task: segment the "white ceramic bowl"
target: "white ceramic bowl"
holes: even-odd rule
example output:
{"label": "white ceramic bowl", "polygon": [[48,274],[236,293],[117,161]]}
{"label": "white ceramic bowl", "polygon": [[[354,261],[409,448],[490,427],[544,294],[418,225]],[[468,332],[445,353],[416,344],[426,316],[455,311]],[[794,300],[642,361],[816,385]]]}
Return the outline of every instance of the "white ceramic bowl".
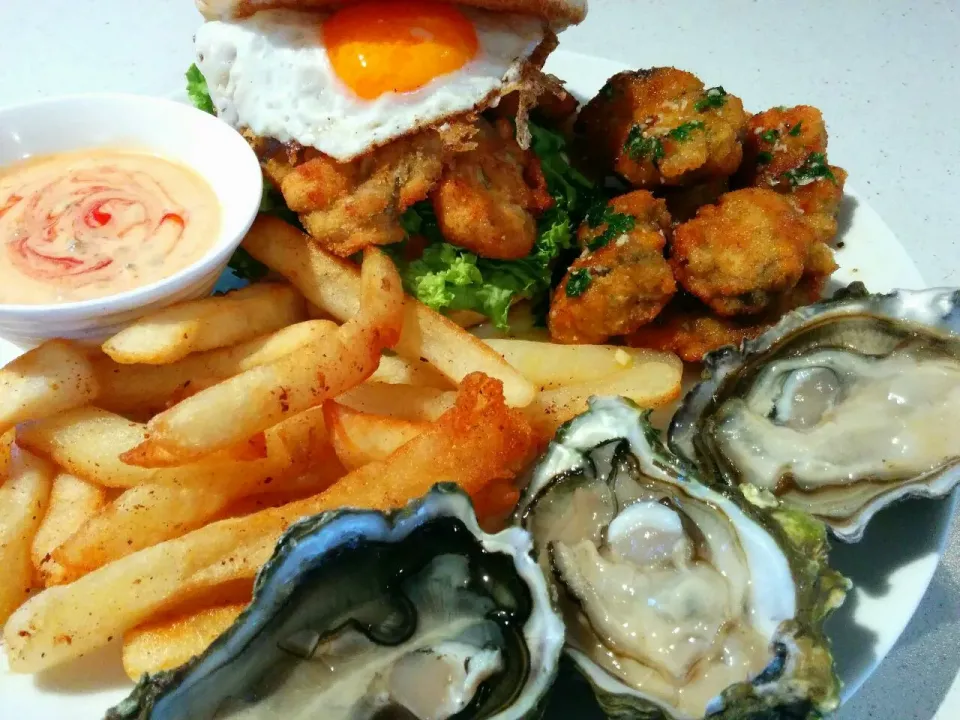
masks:
{"label": "white ceramic bowl", "polygon": [[262,176],[256,156],[241,136],[232,128],[210,115],[179,102],[143,96],[114,94],[91,94],[56,98],[0,109],[0,167],[37,155],[99,147],[145,150],[187,165],[205,179],[221,202],[220,234],[208,252],[200,260],[163,280],[112,296],[70,303],[34,305],[0,304],[0,336],[24,348],[56,336],[97,342],[143,314],[180,301],[208,295],[257,214],[262,191]]}

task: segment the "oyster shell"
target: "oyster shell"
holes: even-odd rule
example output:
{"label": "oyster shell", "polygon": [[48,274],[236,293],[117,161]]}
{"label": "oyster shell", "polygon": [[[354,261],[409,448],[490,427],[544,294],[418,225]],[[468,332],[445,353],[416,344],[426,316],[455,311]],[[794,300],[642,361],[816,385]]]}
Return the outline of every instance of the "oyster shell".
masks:
{"label": "oyster shell", "polygon": [[674,451],[697,463],[716,480],[732,484],[751,484],[778,497],[787,506],[810,513],[827,524],[839,540],[859,541],[868,522],[878,510],[905,496],[943,497],[960,482],[960,291],[943,289],[870,295],[857,283],[830,300],[794,311],[756,340],[709,354],[705,361],[707,379],[687,395],[670,428],[670,443]]}
{"label": "oyster shell", "polygon": [[698,482],[693,468],[665,448],[645,412],[623,399],[593,398],[588,412],[569,422],[560,432],[535,470],[518,508],[517,521],[532,533],[538,561],[558,587],[559,602],[567,627],[567,652],[592,685],[603,709],[612,717],[637,718],[806,718],[837,707],[839,686],[822,626],[825,617],[842,603],[850,583],[826,566],[827,536],[822,524],[803,514],[777,508],[762,513],[732,489],[711,487]]}
{"label": "oyster shell", "polygon": [[545,578],[529,555],[530,535],[516,526],[493,536],[480,531],[468,497],[451,485],[438,485],[426,496],[395,513],[343,510],[305,519],[290,528],[257,578],[252,604],[208,650],[179,669],[144,677],[129,697],[108,713],[107,718],[281,718],[322,717],[326,720],[376,718],[459,718],[519,718],[535,715],[554,678],[564,637],[563,623],[552,608]]}

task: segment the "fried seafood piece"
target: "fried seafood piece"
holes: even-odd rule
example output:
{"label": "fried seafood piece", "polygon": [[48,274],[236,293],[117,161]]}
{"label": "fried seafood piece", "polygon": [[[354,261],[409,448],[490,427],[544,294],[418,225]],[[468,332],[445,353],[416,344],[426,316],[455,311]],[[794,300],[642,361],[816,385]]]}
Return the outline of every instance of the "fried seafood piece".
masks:
{"label": "fried seafood piece", "polygon": [[759,313],[773,303],[779,295],[794,288],[804,275],[827,276],[837,268],[829,247],[818,241],[814,232],[789,200],[772,190],[750,188],[724,194],[717,204],[702,207],[695,218],[675,228],[670,254],[670,264],[679,283],[718,314],[724,316]]}
{"label": "fried seafood piece", "polygon": [[743,152],[741,144],[747,119],[741,100],[718,87],[709,89],[693,74],[670,67],[620,73],[610,78],[598,94],[581,111],[575,129],[580,141],[600,163],[599,171],[617,173],[638,188],[654,189],[664,185],[684,185],[733,174],[740,165]]}
{"label": "fried seafood piece", "polygon": [[494,125],[479,119],[473,139],[475,148],[451,158],[430,195],[441,232],[449,242],[491,259],[517,259],[529,255],[536,239],[536,217],[553,203],[537,158],[532,151],[521,149],[516,140],[511,122],[501,118]]}
{"label": "fried seafood piece", "polygon": [[841,167],[831,165],[826,167],[830,174],[792,188],[788,196],[802,213],[805,221],[813,230],[818,240],[824,243],[829,243],[836,237],[838,230],[838,222],[837,218],[843,197],[844,188],[848,173]]}
{"label": "fried seafood piece", "polygon": [[454,123],[442,131],[431,129],[400,139],[348,163],[341,163],[312,149],[281,145],[259,138],[251,142],[260,157],[266,176],[281,192],[288,207],[297,213],[307,232],[329,251],[346,258],[369,245],[385,245],[401,241],[406,237],[399,221],[403,211],[415,203],[425,199],[438,181],[448,160],[459,152],[467,152],[475,146],[471,139],[477,131],[472,124]]}
{"label": "fried seafood piece", "polygon": [[705,205],[715,204],[723,194],[729,191],[730,187],[729,178],[722,177],[685,187],[675,187],[665,188],[658,194],[666,201],[668,210],[675,225],[685,222],[695,217],[698,210]]}
{"label": "fried seafood piece", "polygon": [[828,138],[827,131],[821,112],[813,106],[798,106],[791,108],[774,108],[753,116],[748,123],[744,146],[744,159],[738,179],[744,185],[769,188],[788,196],[802,212],[808,223],[822,242],[829,242],[837,233],[837,217],[847,173],[840,167],[829,165],[826,157]]}
{"label": "fried seafood piece", "polygon": [[627,334],[656,317],[676,291],[676,282],[663,254],[670,230],[671,220],[664,201],[656,198],[647,191],[635,191],[592,209],[578,231],[578,238],[584,253],[571,265],[552,298],[548,321],[551,337],[554,341],[570,344],[602,343],[610,337]]}
{"label": "fried seafood piece", "polygon": [[652,322],[639,328],[624,339],[630,347],[639,347],[675,353],[686,362],[700,362],[705,354],[726,345],[737,345],[745,340],[753,339],[772,326],[788,311],[817,301],[821,296],[826,278],[810,276],[802,279],[797,287],[779,296],[774,305],[758,315],[731,317],[716,316],[704,303],[687,293],[679,293]]}

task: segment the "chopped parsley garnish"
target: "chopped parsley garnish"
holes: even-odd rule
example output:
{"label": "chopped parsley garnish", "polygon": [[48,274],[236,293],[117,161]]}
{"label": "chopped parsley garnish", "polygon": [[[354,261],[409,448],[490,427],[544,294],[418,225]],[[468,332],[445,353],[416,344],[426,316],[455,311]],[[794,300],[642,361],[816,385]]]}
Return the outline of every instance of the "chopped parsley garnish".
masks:
{"label": "chopped parsley garnish", "polygon": [[761,134],[760,136],[763,141],[767,143],[774,143],[778,140],[779,136],[779,132],[775,129],[769,129]]}
{"label": "chopped parsley garnish", "polygon": [[615,212],[611,207],[600,201],[589,209],[585,218],[589,228],[596,228],[606,224],[604,231],[599,235],[587,242],[587,249],[596,250],[605,246],[612,240],[634,229],[636,220],[630,215]]}
{"label": "chopped parsley garnish", "polygon": [[670,138],[680,142],[688,140],[692,132],[696,130],[703,130],[705,127],[704,123],[699,121],[690,122],[684,123],[671,130],[668,134]]}
{"label": "chopped parsley garnish", "polygon": [[585,268],[571,272],[566,287],[566,295],[571,298],[576,298],[583,294],[588,288],[592,281],[590,270]]}
{"label": "chopped parsley garnish", "polygon": [[760,151],[757,156],[757,163],[761,165],[766,165],[771,163],[773,158],[772,153],[765,151]]}
{"label": "chopped parsley garnish", "polygon": [[725,103],[727,94],[723,87],[717,86],[706,90],[703,97],[695,103],[694,107],[696,111],[701,112],[722,107]]}
{"label": "chopped parsley garnish", "polygon": [[665,152],[661,140],[655,137],[649,137],[644,134],[644,128],[639,125],[635,125],[630,129],[625,143],[624,148],[632,159],[637,160],[641,160],[649,158],[655,165],[664,157]]}
{"label": "chopped parsley garnish", "polygon": [[789,130],[788,134],[793,137],[797,137],[801,134],[802,128],[802,122],[803,121],[799,122]]}
{"label": "chopped parsley garnish", "polygon": [[788,180],[792,187],[802,186],[824,178],[836,184],[836,179],[833,173],[827,164],[826,157],[823,153],[816,152],[810,154],[801,166],[783,173],[782,177]]}

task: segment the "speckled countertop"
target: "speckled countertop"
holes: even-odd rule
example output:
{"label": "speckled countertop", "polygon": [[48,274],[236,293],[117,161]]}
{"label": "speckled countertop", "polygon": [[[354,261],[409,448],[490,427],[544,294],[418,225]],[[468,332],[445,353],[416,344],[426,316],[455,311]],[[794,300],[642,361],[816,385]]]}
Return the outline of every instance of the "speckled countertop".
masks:
{"label": "speckled countertop", "polygon": [[[960,4],[953,0],[907,3],[902,0],[722,0],[592,0],[590,22],[564,35],[565,49],[612,58],[634,66],[675,65],[694,71],[708,82],[736,88],[749,108],[774,95],[784,104],[804,102],[820,106],[829,122],[831,159],[849,169],[852,181],[909,250],[928,284],[960,284],[960,104]],[[158,58],[190,56],[192,34],[198,22],[187,0],[0,0],[0,105],[52,94],[110,90],[167,94],[179,87],[180,76]],[[960,716],[960,682],[951,689],[960,668],[960,529],[955,524],[944,558],[918,611],[891,654],[861,690],[837,715],[838,720],[931,720],[954,720]]]}

